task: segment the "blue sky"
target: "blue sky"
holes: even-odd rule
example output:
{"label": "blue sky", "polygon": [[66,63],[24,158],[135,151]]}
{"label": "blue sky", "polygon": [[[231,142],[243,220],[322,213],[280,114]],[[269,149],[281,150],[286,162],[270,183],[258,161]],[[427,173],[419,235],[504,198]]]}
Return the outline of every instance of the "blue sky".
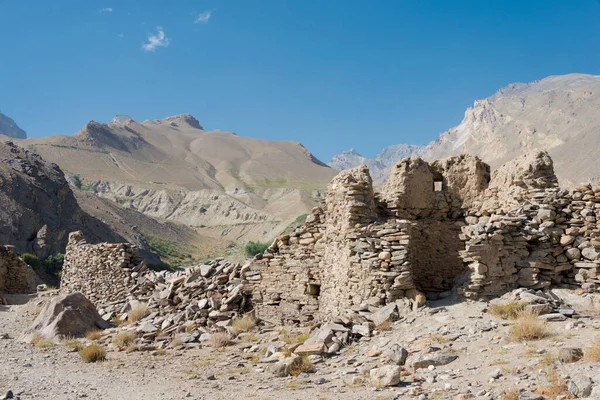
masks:
{"label": "blue sky", "polygon": [[384,146],[399,143],[425,144],[461,121],[466,107],[509,83],[532,81],[550,75],[575,72],[600,74],[600,2],[596,0],[559,1],[547,0],[512,1],[380,0],[179,0],[175,1],[75,0],[0,0],[0,110],[11,117],[32,136],[75,133],[89,120],[107,122],[116,114],[127,114],[138,120],[160,118],[181,113],[192,113],[207,129],[219,129],[257,138],[300,141],[322,161],[352,146],[365,156],[373,156]]}

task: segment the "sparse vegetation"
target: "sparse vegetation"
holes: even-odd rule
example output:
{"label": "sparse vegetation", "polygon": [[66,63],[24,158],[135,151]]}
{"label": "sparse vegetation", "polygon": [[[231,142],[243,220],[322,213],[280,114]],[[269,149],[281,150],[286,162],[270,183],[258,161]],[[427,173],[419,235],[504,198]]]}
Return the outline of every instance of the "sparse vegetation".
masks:
{"label": "sparse vegetation", "polygon": [[95,343],[90,345],[79,349],[78,353],[84,362],[87,363],[102,361],[106,360],[106,353],[105,349],[101,346]]}
{"label": "sparse vegetation", "polygon": [[488,313],[494,316],[504,319],[509,320],[515,320],[524,309],[525,305],[521,303],[515,302],[510,302],[503,304],[492,304],[489,306]]}
{"label": "sparse vegetation", "polygon": [[[547,386],[540,387],[540,388],[537,392],[544,395],[549,396],[553,399],[557,398],[557,396],[567,393],[567,383],[558,373],[555,367],[547,367],[546,372]],[[570,396],[565,398],[571,398]]]}
{"label": "sparse vegetation", "polygon": [[135,339],[136,335],[133,331],[121,331],[114,336],[112,342],[118,347],[127,347],[133,343]]}
{"label": "sparse vegetation", "polygon": [[131,323],[137,322],[147,316],[149,312],[148,304],[146,303],[137,303],[128,313],[128,321]]}
{"label": "sparse vegetation", "polygon": [[88,331],[85,335],[86,339],[94,341],[99,339],[102,337],[102,333],[100,330],[95,329]]}
{"label": "sparse vegetation", "polygon": [[34,345],[35,347],[44,349],[52,347],[55,344],[50,340],[48,339],[43,337],[38,333],[36,333],[31,340],[30,343]]}
{"label": "sparse vegetation", "polygon": [[306,373],[311,372],[314,370],[314,365],[306,355],[301,357],[301,361],[299,363],[295,363],[291,365],[289,371],[291,376],[297,376],[302,373]]}
{"label": "sparse vegetation", "polygon": [[270,243],[262,242],[255,242],[251,241],[246,244],[245,248],[245,252],[248,257],[253,257],[258,254],[264,253],[265,250],[269,247]]}
{"label": "sparse vegetation", "polygon": [[178,243],[167,240],[151,235],[143,235],[143,239],[149,250],[161,257],[165,261],[148,267],[157,271],[164,270],[175,270],[175,266],[182,264],[185,262],[189,262],[192,257],[187,250]]}
{"label": "sparse vegetation", "polygon": [[550,332],[545,321],[539,319],[538,314],[524,310],[519,313],[510,329],[509,336],[514,341],[518,341],[535,340],[544,338],[550,336]]}
{"label": "sparse vegetation", "polygon": [[520,395],[519,391],[512,391],[502,395],[501,400],[519,400],[520,396]]}
{"label": "sparse vegetation", "polygon": [[587,350],[585,351],[586,359],[593,362],[600,362],[600,338],[597,338]]}
{"label": "sparse vegetation", "polygon": [[210,343],[212,347],[217,348],[221,348],[225,347],[230,344],[230,338],[228,333],[226,332],[220,331],[222,332],[215,332],[211,334],[210,339]]}
{"label": "sparse vegetation", "polygon": [[280,337],[282,341],[289,345],[300,344],[298,343],[303,343],[308,339],[309,335],[308,333],[293,334],[289,334],[286,330],[281,330],[280,333]]}
{"label": "sparse vegetation", "polygon": [[78,351],[82,348],[82,344],[80,340],[72,338],[66,338],[63,342],[64,345],[69,348],[74,350]]}
{"label": "sparse vegetation", "polygon": [[42,275],[49,275],[53,278],[60,279],[62,273],[62,269],[64,262],[64,254],[60,253],[54,254],[49,256],[41,262],[36,255],[29,253],[23,253],[21,257],[25,263],[32,267],[35,272]]}
{"label": "sparse vegetation", "polygon": [[240,317],[235,318],[232,322],[232,327],[231,325],[230,331],[232,335],[236,336],[240,333],[249,331],[256,326],[257,320],[251,312]]}

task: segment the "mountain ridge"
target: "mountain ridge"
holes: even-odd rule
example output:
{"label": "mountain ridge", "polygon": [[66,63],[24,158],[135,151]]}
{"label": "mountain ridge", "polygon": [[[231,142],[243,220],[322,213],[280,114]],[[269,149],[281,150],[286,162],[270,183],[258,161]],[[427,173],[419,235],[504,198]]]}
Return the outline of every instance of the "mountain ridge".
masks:
{"label": "mountain ridge", "polygon": [[[573,187],[583,181],[597,181],[600,177],[600,167],[588,161],[600,158],[600,134],[600,117],[597,111],[600,106],[600,76],[576,73],[563,75],[554,75],[527,83],[512,83],[495,91],[491,96],[473,101],[473,105],[468,107],[460,124],[442,133],[436,139],[412,154],[399,154],[388,158],[392,164],[407,156],[416,155],[428,160],[442,159],[453,155],[464,154],[476,155],[495,168],[523,153],[532,150],[547,150],[554,159],[557,174],[562,186]],[[346,152],[332,158],[331,166],[347,168],[363,164],[368,165],[378,158],[368,159],[357,157],[346,157]],[[384,181],[387,177],[385,173],[378,172],[378,176]],[[340,157],[347,163],[341,164]]]}
{"label": "mountain ridge", "polygon": [[6,115],[0,112],[0,135],[4,135],[11,138],[18,139],[26,139],[27,135],[25,131],[19,127],[13,119]]}

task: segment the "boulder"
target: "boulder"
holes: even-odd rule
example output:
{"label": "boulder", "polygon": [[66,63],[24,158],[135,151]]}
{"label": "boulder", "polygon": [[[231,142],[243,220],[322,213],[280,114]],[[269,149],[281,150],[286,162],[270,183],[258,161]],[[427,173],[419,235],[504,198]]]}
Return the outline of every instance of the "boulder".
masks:
{"label": "boulder", "polygon": [[403,366],[406,362],[408,355],[408,351],[399,345],[395,344],[383,353],[384,358],[393,363],[399,366]]}
{"label": "boulder", "polygon": [[58,296],[45,305],[38,316],[27,330],[22,335],[21,340],[28,342],[36,335],[38,335],[49,340],[58,341],[65,337],[80,337],[90,330],[110,328],[110,326],[98,313],[95,306],[82,293],[73,293],[71,294]]}
{"label": "boulder", "polygon": [[400,383],[401,373],[401,368],[398,366],[387,365],[382,367],[372,369],[369,374],[370,376],[370,380],[372,385],[380,388],[390,386],[395,386]]}

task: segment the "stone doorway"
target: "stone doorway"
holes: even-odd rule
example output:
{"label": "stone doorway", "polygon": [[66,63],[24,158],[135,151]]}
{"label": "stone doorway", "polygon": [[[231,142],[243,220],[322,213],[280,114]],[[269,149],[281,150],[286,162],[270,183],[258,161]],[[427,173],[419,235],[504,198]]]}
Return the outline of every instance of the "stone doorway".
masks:
{"label": "stone doorway", "polygon": [[440,294],[449,291],[464,279],[468,270],[458,252],[464,249],[464,242],[460,239],[461,227],[465,223],[460,220],[446,220],[442,221],[418,220],[411,232],[410,249],[410,258],[413,280],[418,290],[426,294],[429,299],[434,300],[440,298]]}

